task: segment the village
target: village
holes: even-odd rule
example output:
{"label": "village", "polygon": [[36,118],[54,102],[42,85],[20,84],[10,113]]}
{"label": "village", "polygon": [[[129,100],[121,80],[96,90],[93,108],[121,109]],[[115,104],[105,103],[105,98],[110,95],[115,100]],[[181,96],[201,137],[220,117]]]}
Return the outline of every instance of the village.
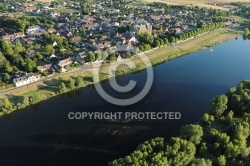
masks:
{"label": "village", "polygon": [[[4,1],[12,12],[2,13],[2,19],[6,21],[0,25],[0,36],[2,44],[1,53],[2,68],[1,73],[1,90],[8,88],[6,84],[12,84],[16,87],[22,86],[39,80],[40,78],[49,76],[55,73],[61,73],[76,69],[93,62],[108,63],[125,59],[130,58],[137,55],[139,51],[146,51],[155,47],[173,44],[180,42],[200,33],[196,28],[203,28],[203,30],[211,24],[222,23],[227,27],[236,27],[240,25],[240,22],[228,19],[222,18],[222,16],[228,16],[230,12],[218,12],[211,9],[207,9],[193,8],[181,6],[169,6],[159,3],[143,4],[139,2],[125,1],[121,0],[116,2],[109,1],[86,3],[72,2],[52,2],[48,3],[36,2],[12,2]],[[123,45],[129,47],[134,47],[136,51],[126,51],[126,48],[121,51],[110,52],[111,48]],[[13,27],[13,25],[2,25],[7,21],[14,21],[16,20],[20,21],[20,25]],[[197,34],[184,35],[197,30]],[[21,19],[16,15],[22,13]],[[9,49],[14,50],[9,54]],[[21,48],[17,51],[16,47]],[[30,23],[22,23],[26,21]],[[24,29],[17,28],[19,26]]]}

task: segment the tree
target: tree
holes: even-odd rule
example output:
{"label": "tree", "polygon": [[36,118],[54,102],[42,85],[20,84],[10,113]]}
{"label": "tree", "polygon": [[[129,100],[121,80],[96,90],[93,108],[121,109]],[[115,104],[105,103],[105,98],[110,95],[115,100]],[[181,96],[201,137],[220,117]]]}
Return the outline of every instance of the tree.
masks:
{"label": "tree", "polygon": [[5,73],[4,76],[4,81],[7,83],[9,83],[11,77],[10,77],[8,73]]}
{"label": "tree", "polygon": [[2,50],[5,55],[9,56],[13,55],[14,52],[11,46],[11,43],[6,41],[3,41],[2,44]]}
{"label": "tree", "polygon": [[227,108],[228,99],[227,96],[223,95],[219,95],[221,96],[214,97],[210,103],[210,105],[209,112],[215,116],[218,117],[222,115]]}
{"label": "tree", "polygon": [[37,52],[36,55],[37,59],[39,60],[43,59],[43,55],[41,53]]}
{"label": "tree", "polygon": [[59,88],[59,93],[65,93],[67,90],[65,85],[62,81]]}
{"label": "tree", "polygon": [[250,29],[246,28],[244,30],[244,35],[247,36],[249,35],[249,30]]}
{"label": "tree", "polygon": [[115,53],[111,53],[108,58],[109,61],[112,62],[116,60],[116,58]]}
{"label": "tree", "polygon": [[29,97],[28,96],[24,96],[22,103],[24,106],[24,107],[29,105]]}
{"label": "tree", "polygon": [[244,147],[242,147],[241,150],[241,155],[243,158],[247,158],[250,154],[250,148]]}
{"label": "tree", "polygon": [[214,116],[212,115],[210,115],[206,113],[203,115],[203,122],[206,122],[204,123],[209,124],[214,121]]}
{"label": "tree", "polygon": [[227,121],[230,122],[234,119],[233,118],[234,112],[231,110],[228,114],[226,118]]}
{"label": "tree", "polygon": [[13,71],[13,67],[11,66],[9,61],[6,61],[6,63],[4,65],[5,72],[10,73]]}
{"label": "tree", "polygon": [[79,86],[80,88],[83,82],[83,78],[79,76],[76,78],[75,85],[75,86],[79,88]]}
{"label": "tree", "polygon": [[33,97],[32,100],[33,98],[32,103],[33,104],[40,102],[41,98],[41,96],[39,92],[35,92]]}
{"label": "tree", "polygon": [[13,104],[8,100],[10,99],[6,98],[4,100],[4,108],[5,108],[7,112],[12,110],[13,106]]}
{"label": "tree", "polygon": [[88,56],[88,61],[90,62],[94,62],[95,60],[95,55],[92,53],[91,52]]}
{"label": "tree", "polygon": [[71,90],[75,88],[75,81],[71,78],[70,77],[68,85],[69,89],[71,89]]}
{"label": "tree", "polygon": [[130,52],[126,52],[125,55],[126,60],[127,59],[131,58],[131,56]]}
{"label": "tree", "polygon": [[196,125],[190,124],[192,125],[187,125],[182,127],[181,130],[181,136],[186,139],[187,139],[195,144],[199,144],[202,136],[203,136],[203,130],[201,126],[200,125]]}
{"label": "tree", "polygon": [[220,155],[217,159],[218,159],[218,162],[219,166],[226,166],[226,159],[224,155]]}
{"label": "tree", "polygon": [[102,59],[105,60],[108,58],[108,53],[105,51],[103,51],[102,54]]}
{"label": "tree", "polygon": [[133,52],[136,56],[140,51],[140,49],[138,47],[134,47],[134,50]]}
{"label": "tree", "polygon": [[200,147],[200,154],[204,154],[207,150],[207,147],[205,142],[203,142]]}
{"label": "tree", "polygon": [[201,158],[196,158],[196,160],[195,158],[190,166],[212,166],[212,161],[207,159]]}
{"label": "tree", "polygon": [[15,45],[14,49],[16,53],[19,53],[23,51],[23,47],[21,43],[21,42],[18,41]]}
{"label": "tree", "polygon": [[25,61],[25,67],[26,71],[30,71],[29,72],[33,71],[36,66],[36,62],[29,58],[26,58]]}
{"label": "tree", "polygon": [[100,59],[101,61],[101,57],[102,58],[100,53],[96,53],[95,55],[95,59],[99,61]]}
{"label": "tree", "polygon": [[168,39],[166,38],[163,39],[165,45],[168,45],[169,43]]}
{"label": "tree", "polygon": [[170,41],[171,43],[175,43],[176,42],[174,37],[172,35]]}
{"label": "tree", "polygon": [[165,45],[164,44],[164,43],[163,39],[160,39],[159,41],[161,46]]}
{"label": "tree", "polygon": [[1,51],[0,53],[0,68],[4,67],[5,62],[6,64],[6,59],[3,55]]}
{"label": "tree", "polygon": [[154,40],[153,45],[155,47],[159,47],[161,45],[159,40]]}
{"label": "tree", "polygon": [[54,54],[55,52],[55,50],[52,45],[46,45],[44,49],[44,51],[48,54]]}

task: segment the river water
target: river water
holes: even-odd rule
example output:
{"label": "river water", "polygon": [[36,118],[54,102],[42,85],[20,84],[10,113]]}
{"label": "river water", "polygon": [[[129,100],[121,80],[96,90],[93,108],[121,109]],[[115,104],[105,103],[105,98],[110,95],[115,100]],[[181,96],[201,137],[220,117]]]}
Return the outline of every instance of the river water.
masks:
{"label": "river water", "polygon": [[[238,40],[234,39],[213,47],[213,52],[209,51],[210,47],[197,52],[159,64],[153,68],[155,77],[152,88],[147,96],[140,102],[131,106],[124,107],[116,106],[108,103],[100,97],[94,88],[90,86],[59,96],[50,99],[16,112],[0,117],[0,157],[1,165],[5,166],[10,165],[64,165],[105,166],[108,162],[132,152],[138,144],[148,139],[153,138],[158,136],[163,137],[167,140],[173,136],[178,136],[180,128],[183,125],[197,122],[208,109],[209,102],[213,96],[225,93],[227,89],[238,84],[241,80],[250,79],[250,41],[245,41],[240,38]],[[156,112],[160,111],[173,112],[181,112],[182,116],[180,120],[133,120],[128,122],[122,121],[117,122],[98,120],[68,120],[68,113],[77,111],[98,112],[147,111]],[[142,71],[138,73],[117,77],[117,82],[123,85],[127,84],[129,80],[133,79],[138,83],[136,87],[132,92],[125,94],[126,97],[132,96],[141,90],[146,79],[146,71]],[[118,95],[112,89],[107,82],[103,82],[102,85],[106,91],[113,95]]]}

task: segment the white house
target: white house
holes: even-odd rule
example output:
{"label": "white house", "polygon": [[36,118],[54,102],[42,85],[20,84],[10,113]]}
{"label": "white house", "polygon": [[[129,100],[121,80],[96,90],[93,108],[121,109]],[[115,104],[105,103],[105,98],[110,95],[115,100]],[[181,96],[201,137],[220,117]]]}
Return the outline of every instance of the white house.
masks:
{"label": "white house", "polygon": [[26,73],[26,75],[21,77],[15,78],[13,79],[13,83],[15,87],[19,87],[25,85],[27,85],[28,84],[39,80],[41,75],[37,73]]}
{"label": "white house", "polygon": [[37,26],[29,26],[26,31],[26,34],[30,36],[40,35],[46,33],[46,30],[42,29],[40,26],[36,25]]}
{"label": "white house", "polygon": [[29,33],[35,31],[39,31],[40,30],[40,26],[36,25],[37,26],[29,26],[26,31],[26,33]]}

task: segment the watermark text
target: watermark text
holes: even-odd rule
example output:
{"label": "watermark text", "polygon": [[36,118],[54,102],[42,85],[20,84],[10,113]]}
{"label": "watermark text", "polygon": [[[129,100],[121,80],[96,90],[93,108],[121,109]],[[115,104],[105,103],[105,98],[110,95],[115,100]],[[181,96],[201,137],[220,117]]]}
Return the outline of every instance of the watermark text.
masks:
{"label": "watermark text", "polygon": [[71,112],[68,114],[68,118],[72,120],[74,119],[78,120],[81,119],[85,119],[104,120],[117,120],[121,119],[142,120],[162,120],[167,119],[172,120],[177,119],[175,120],[181,119],[181,113],[179,112]]}

